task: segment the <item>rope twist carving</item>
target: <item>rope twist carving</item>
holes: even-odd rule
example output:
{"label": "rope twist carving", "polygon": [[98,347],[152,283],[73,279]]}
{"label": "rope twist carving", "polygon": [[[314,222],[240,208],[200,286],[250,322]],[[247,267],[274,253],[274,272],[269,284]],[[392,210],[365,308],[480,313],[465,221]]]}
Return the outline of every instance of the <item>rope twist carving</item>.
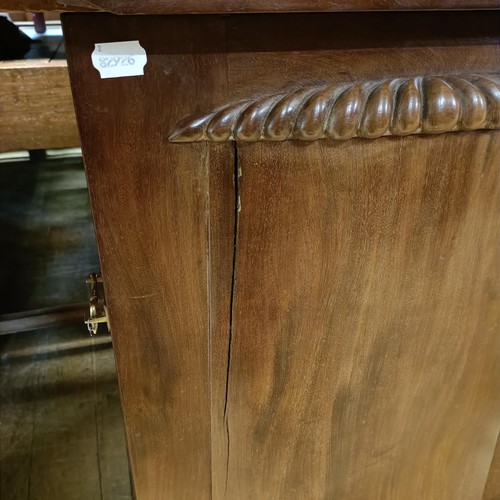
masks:
{"label": "rope twist carving", "polygon": [[349,84],[332,84],[302,87],[291,91],[232,103],[205,114],[187,117],[176,124],[169,138],[171,142],[217,141],[271,141],[300,140],[311,141],[326,138],[344,140],[356,137],[373,139],[383,136],[403,136],[413,134],[432,134],[456,131],[500,128],[500,80],[498,75],[469,75],[461,76],[400,78],[375,82],[360,82]]}

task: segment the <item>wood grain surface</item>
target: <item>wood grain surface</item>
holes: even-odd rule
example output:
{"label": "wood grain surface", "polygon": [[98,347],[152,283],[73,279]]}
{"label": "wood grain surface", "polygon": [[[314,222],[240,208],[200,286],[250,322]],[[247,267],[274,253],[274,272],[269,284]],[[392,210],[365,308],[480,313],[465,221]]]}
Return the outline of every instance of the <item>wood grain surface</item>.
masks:
{"label": "wood grain surface", "polygon": [[0,489],[1,500],[45,500],[51,498],[70,500],[118,499],[132,500],[122,413],[110,336],[88,337],[83,324],[77,326],[53,328],[31,334],[0,337],[2,360],[0,368]]}
{"label": "wood grain surface", "polygon": [[[207,271],[208,193],[207,150],[205,144],[191,149],[171,148],[158,123],[173,123],[175,114],[196,103],[206,105],[224,89],[225,75],[220,55],[216,53],[225,41],[224,24],[218,18],[118,18],[106,15],[92,17],[76,14],[64,18],[67,51],[91,197],[111,325],[136,494],[140,500],[210,498],[211,481],[208,275]],[[98,72],[91,66],[90,55],[95,43],[124,39],[139,39],[149,55],[145,77],[101,80]]]}
{"label": "wood grain surface", "polygon": [[212,498],[224,498],[227,474],[228,440],[227,402],[229,374],[228,370],[232,329],[235,276],[236,240],[238,205],[236,159],[233,147],[227,144],[217,145],[211,144],[208,151],[207,164],[209,179],[209,208],[210,216],[209,239],[209,268],[210,319],[211,411],[212,483]]}
{"label": "wood grain surface", "polygon": [[500,500],[500,434],[495,448],[494,456],[491,464],[489,472],[488,477],[483,496],[483,500]]}
{"label": "wood grain surface", "polygon": [[295,140],[310,141],[321,139],[332,139],[345,140],[355,137],[374,139],[389,135],[400,136],[458,131],[500,128],[500,76],[487,74],[446,77],[431,76],[411,78],[398,78],[374,82],[359,81],[343,84],[297,87],[285,93],[260,96],[229,104],[212,111],[184,118],[177,123],[169,137],[172,142],[211,141],[215,142],[238,141],[246,142]]}
{"label": "wood grain surface", "polygon": [[[498,171],[500,139],[496,130],[365,140],[242,144],[170,144],[168,134],[179,118],[247,97],[304,85],[420,76],[494,73],[499,67],[498,12],[242,16],[153,16],[69,15],[64,19],[71,77],[88,176],[112,326],[132,467],[139,500],[164,498],[265,499],[313,498],[438,499],[481,499],[500,426],[500,374],[498,326]],[[101,80],[89,60],[95,42],[139,39],[149,56],[143,77]]]}
{"label": "wood grain surface", "polygon": [[413,10],[482,9],[500,9],[500,0],[407,0],[403,2],[396,0],[338,0],[334,2],[327,0],[181,0],[0,0],[0,9],[8,11],[15,11],[24,10],[29,12],[44,11],[92,11],[109,12],[119,14],[198,14],[280,12],[325,12],[348,11],[392,10]]}
{"label": "wood grain surface", "polygon": [[76,147],[80,145],[68,76],[66,61],[51,61],[41,60],[0,61],[0,152],[33,149],[42,149]]}
{"label": "wood grain surface", "polygon": [[500,420],[500,375],[497,306],[498,262],[498,194],[499,134],[492,133],[414,139],[359,141],[302,148],[277,145],[239,145],[241,211],[239,217],[229,388],[227,408],[230,437],[227,498],[323,498],[438,499],[481,498]]}

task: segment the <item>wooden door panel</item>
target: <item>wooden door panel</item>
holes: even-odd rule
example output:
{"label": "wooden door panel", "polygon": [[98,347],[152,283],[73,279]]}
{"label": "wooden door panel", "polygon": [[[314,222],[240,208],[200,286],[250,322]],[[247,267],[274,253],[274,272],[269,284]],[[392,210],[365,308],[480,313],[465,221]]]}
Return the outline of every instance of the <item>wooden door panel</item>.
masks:
{"label": "wooden door panel", "polygon": [[239,145],[240,197],[228,403],[229,455],[227,495],[231,498],[441,498],[481,498],[500,420],[497,299],[498,265],[498,192],[499,132],[396,139],[384,138],[373,141],[323,142],[300,147],[292,143]]}

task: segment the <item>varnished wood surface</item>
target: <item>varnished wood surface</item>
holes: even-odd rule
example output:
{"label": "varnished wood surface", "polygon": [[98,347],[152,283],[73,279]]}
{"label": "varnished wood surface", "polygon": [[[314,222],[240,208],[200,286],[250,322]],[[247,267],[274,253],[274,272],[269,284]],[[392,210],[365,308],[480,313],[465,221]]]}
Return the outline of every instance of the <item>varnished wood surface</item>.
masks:
{"label": "varnished wood surface", "polygon": [[0,61],[0,152],[33,149],[42,149],[76,147],[80,145],[69,82],[66,61],[45,60]]}
{"label": "varnished wood surface", "polygon": [[[139,500],[165,498],[399,498],[480,499],[500,424],[497,297],[498,132],[479,131],[404,138],[354,139],[345,143],[172,144],[167,135],[180,117],[248,97],[302,85],[440,74],[487,73],[499,70],[497,13],[392,14],[195,17],[128,17],[68,15],[65,21],[71,74],[84,150],[111,318],[132,463]],[[149,56],[143,77],[101,80],[88,57],[95,43],[125,39],[139,39]]]}
{"label": "varnished wood surface", "polygon": [[362,81],[346,84],[298,87],[282,94],[266,95],[226,105],[208,113],[187,117],[177,123],[169,138],[173,142],[211,141],[215,142],[238,141],[246,142],[295,140],[308,141],[329,138],[343,140],[358,137],[373,139],[389,135],[400,136],[458,131],[500,128],[500,75],[480,75],[444,77],[429,76],[425,77],[394,79],[377,82]]}
{"label": "varnished wood surface", "polygon": [[2,11],[15,12],[24,11],[29,13],[38,12],[48,12],[52,11],[59,12],[77,12],[81,11],[85,12],[99,10],[90,5],[89,2],[76,0],[70,6],[67,1],[53,0],[0,0],[0,8]]}
{"label": "varnished wood surface", "polygon": [[210,306],[211,418],[212,477],[212,498],[223,498],[227,473],[227,451],[229,446],[227,428],[228,360],[232,326],[232,306],[234,299],[234,284],[236,277],[234,273],[235,257],[235,237],[238,203],[236,189],[235,153],[233,147],[227,144],[209,146],[206,163],[209,179],[209,204],[210,220],[208,242],[209,240],[209,284]]}
{"label": "varnished wood surface", "polygon": [[497,305],[498,263],[498,171],[500,144],[497,132],[397,140],[355,141],[304,148],[276,145],[239,145],[241,211],[239,218],[228,402],[229,435],[228,498],[326,498],[434,499],[481,498],[500,420],[500,374]]}
{"label": "varnished wood surface", "polygon": [[[236,139],[245,141],[297,139],[311,140],[327,136],[344,139],[357,135],[372,137],[387,134],[404,135],[409,132],[442,132],[451,129],[470,129],[485,109],[482,103],[489,101],[490,117],[483,122],[488,127],[498,127],[498,83],[488,83],[485,94],[472,83],[480,79],[473,72],[482,68],[497,82],[498,64],[492,56],[498,57],[498,13],[408,13],[264,16],[233,16],[228,19],[229,69],[229,88],[233,96],[229,101],[216,102],[213,113],[196,113],[169,130],[172,141],[214,140],[220,141]],[[404,114],[415,106],[415,98],[419,98],[416,123],[407,123],[409,116]],[[465,66],[471,71],[470,86],[459,78]],[[428,75],[441,74],[446,66],[449,83],[440,78],[433,79]],[[330,131],[320,125],[320,117],[328,117],[331,123]],[[389,79],[370,85],[380,74],[381,69]],[[336,99],[335,89],[345,89],[344,99]],[[396,108],[380,106],[393,101],[388,94],[395,98]],[[312,105],[309,98],[317,89],[317,103]],[[455,122],[456,114],[466,119],[463,125]],[[280,79],[275,76],[275,67],[281,67]],[[347,126],[353,117],[354,127]],[[400,83],[402,92],[395,92]],[[342,112],[351,109],[351,116]],[[372,102],[365,98],[373,94]],[[369,127],[362,127],[364,120]]]}
{"label": "varnished wood surface", "polygon": [[494,456],[491,463],[487,481],[483,496],[483,500],[500,500],[500,434],[495,448]]}
{"label": "varnished wood surface", "polygon": [[480,9],[500,9],[500,0],[407,0],[403,2],[396,0],[337,0],[333,2],[326,0],[174,0],[0,0],[0,9],[8,11],[15,11],[24,10],[29,12],[44,11],[92,11],[109,12],[119,14],[198,14],[278,12],[324,12],[347,11],[393,10],[413,10]]}
{"label": "varnished wood surface", "polygon": [[[361,80],[375,81],[381,78],[413,77],[420,75],[458,75],[470,72],[498,73],[500,48],[498,44],[500,12],[391,13],[359,13],[265,16],[229,16],[228,21],[228,44],[230,100],[244,99],[253,95],[270,94],[277,91],[286,91],[297,85],[316,85],[323,82],[336,83]],[[222,105],[227,102],[216,102],[215,108]],[[280,68],[280,75],[276,75],[276,68]]]}
{"label": "varnished wood surface", "polygon": [[[206,104],[225,89],[224,56],[218,53],[225,40],[224,23],[220,18],[120,18],[104,15],[92,17],[68,15],[64,20],[68,59],[79,126],[84,145],[84,155],[109,310],[131,461],[137,498],[141,500],[211,498],[211,480],[208,268],[208,153],[205,145],[187,149],[172,148],[158,123],[173,123],[177,112],[186,112],[190,103]],[[95,41],[115,41],[124,37],[139,40],[149,55],[145,78],[102,79],[91,65],[90,56]]]}

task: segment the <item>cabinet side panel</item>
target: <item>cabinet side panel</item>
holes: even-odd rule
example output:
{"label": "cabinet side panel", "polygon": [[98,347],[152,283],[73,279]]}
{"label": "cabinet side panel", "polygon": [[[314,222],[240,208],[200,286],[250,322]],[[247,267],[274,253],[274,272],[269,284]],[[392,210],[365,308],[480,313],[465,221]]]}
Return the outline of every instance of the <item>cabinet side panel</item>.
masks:
{"label": "cabinet side panel", "polygon": [[[109,310],[133,476],[137,497],[141,500],[211,498],[208,272],[208,147],[204,144],[184,148],[168,143],[168,130],[179,116],[214,104],[213,98],[225,90],[224,24],[217,18],[124,17],[88,14],[67,16],[64,20],[71,81],[81,136]],[[101,79],[90,58],[94,43],[139,40],[148,57],[143,76]]]}
{"label": "cabinet side panel", "polygon": [[500,344],[498,332],[498,174],[500,143],[498,131],[373,140],[322,141],[303,146],[295,143],[239,145],[240,197],[228,402],[229,453],[227,498],[267,499],[290,498],[481,499],[500,423]]}

